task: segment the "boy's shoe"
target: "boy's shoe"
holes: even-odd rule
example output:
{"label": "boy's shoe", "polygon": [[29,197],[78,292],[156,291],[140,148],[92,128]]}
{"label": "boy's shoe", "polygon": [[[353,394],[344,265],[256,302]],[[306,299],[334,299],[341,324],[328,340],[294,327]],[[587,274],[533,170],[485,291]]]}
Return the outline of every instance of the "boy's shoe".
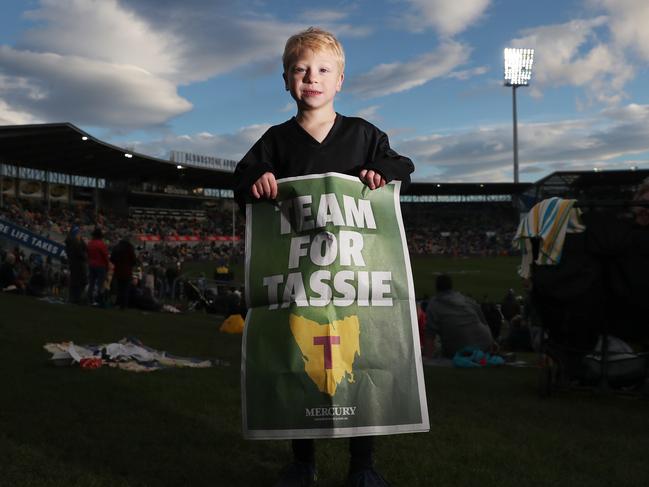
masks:
{"label": "boy's shoe", "polygon": [[279,479],[275,486],[276,487],[309,487],[314,485],[317,481],[317,471],[314,464],[310,463],[296,461],[289,464],[281,470]]}
{"label": "boy's shoe", "polygon": [[350,472],[347,479],[346,487],[390,487],[390,485],[377,471],[370,467],[351,471]]}

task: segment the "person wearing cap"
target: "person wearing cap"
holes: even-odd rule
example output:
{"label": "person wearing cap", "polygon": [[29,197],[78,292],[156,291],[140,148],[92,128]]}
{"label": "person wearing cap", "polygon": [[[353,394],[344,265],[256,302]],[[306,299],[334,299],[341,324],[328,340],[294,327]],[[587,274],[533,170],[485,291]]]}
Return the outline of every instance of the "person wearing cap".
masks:
{"label": "person wearing cap", "polygon": [[69,270],[69,302],[76,304],[80,304],[83,291],[88,282],[88,264],[86,244],[81,235],[81,229],[77,224],[71,227],[65,241]]}

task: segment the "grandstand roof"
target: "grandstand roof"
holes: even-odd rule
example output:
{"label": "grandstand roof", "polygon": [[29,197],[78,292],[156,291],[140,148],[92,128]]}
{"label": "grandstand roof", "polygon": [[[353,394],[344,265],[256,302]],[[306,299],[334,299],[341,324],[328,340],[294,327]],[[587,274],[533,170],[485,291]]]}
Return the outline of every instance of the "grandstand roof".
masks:
{"label": "grandstand roof", "polygon": [[638,169],[632,170],[585,171],[559,171],[551,174],[538,181],[535,185],[534,192],[537,200],[557,196],[565,198],[576,198],[581,201],[611,199],[615,200],[628,198],[645,178],[649,177],[649,170]]}
{"label": "grandstand roof", "polygon": [[539,180],[536,184],[539,188],[587,188],[601,186],[615,186],[620,187],[635,186],[641,183],[643,179],[649,177],[649,170],[638,169],[636,170],[617,170],[595,171],[559,171],[551,174]]}
{"label": "grandstand roof", "polygon": [[[178,170],[175,162],[145,155],[103,142],[70,123],[50,123],[46,124],[0,126],[0,162],[8,164],[81,176],[138,182],[154,182],[173,185],[215,188],[230,188],[232,184],[232,173],[208,168],[186,167]],[[430,183],[415,182],[410,185],[405,193],[411,195],[500,195],[522,194],[535,186],[538,192],[563,194],[576,189],[603,186],[633,187],[649,176],[649,170],[636,170],[594,171],[559,171],[551,174],[534,183]]]}
{"label": "grandstand roof", "polygon": [[404,194],[415,195],[479,195],[483,194],[488,195],[503,195],[520,194],[533,186],[533,183],[412,183]]}
{"label": "grandstand roof", "polygon": [[[48,124],[0,126],[0,162],[12,165],[82,176],[101,178],[112,180],[147,181],[171,184],[184,184],[204,187],[227,188],[231,186],[232,174],[227,172],[200,168],[186,167],[178,170],[176,163],[138,153],[106,143],[92,136],[70,123],[51,123]],[[133,155],[128,158],[125,154]]]}

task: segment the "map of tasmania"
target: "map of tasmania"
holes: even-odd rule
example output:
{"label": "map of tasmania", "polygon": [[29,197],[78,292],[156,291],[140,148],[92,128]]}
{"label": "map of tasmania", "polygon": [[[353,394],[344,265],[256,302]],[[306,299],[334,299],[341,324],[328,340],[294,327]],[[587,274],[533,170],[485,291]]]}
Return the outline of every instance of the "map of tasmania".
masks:
{"label": "map of tasmania", "polygon": [[314,321],[292,314],[289,318],[290,329],[301,351],[305,366],[305,371],[321,392],[334,396],[338,385],[347,374],[349,383],[354,383],[353,365],[356,355],[360,355],[360,346],[359,342],[360,326],[357,316],[350,316],[329,324],[320,324]]}

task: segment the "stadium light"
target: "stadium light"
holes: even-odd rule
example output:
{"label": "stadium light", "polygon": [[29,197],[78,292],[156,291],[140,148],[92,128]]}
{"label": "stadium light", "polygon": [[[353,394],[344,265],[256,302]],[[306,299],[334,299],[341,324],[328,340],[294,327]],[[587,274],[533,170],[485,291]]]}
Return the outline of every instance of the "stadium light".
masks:
{"label": "stadium light", "polygon": [[515,184],[519,182],[518,153],[517,120],[516,95],[516,88],[522,86],[528,86],[532,74],[532,70],[534,54],[534,49],[505,48],[504,53],[504,85],[508,87],[512,86],[513,113],[513,125],[514,179]]}
{"label": "stadium light", "polygon": [[132,158],[134,156],[130,153],[126,153],[125,152],[124,157],[128,158]]}
{"label": "stadium light", "polygon": [[82,136],[81,139],[83,141],[87,141],[88,139],[88,137],[86,136]]}
{"label": "stadium light", "polygon": [[178,165],[175,167],[179,170],[183,169],[184,167],[182,165]]}

